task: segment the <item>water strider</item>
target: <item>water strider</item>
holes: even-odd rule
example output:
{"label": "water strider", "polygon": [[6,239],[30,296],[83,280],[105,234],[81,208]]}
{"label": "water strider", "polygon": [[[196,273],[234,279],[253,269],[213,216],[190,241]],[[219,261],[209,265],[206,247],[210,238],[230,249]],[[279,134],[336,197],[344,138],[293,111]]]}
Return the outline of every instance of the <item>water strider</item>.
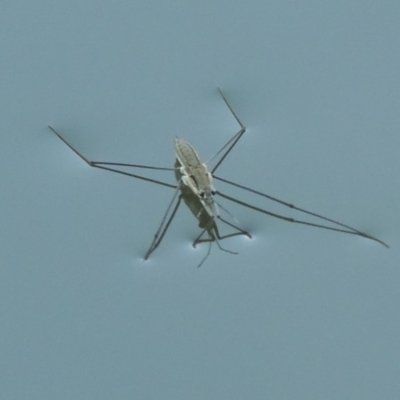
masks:
{"label": "water strider", "polygon": [[[174,194],[160,223],[149,248],[144,257],[146,261],[162,241],[183,199],[185,203],[199,222],[201,232],[193,242],[194,247],[199,243],[208,242],[209,246],[206,254],[198,266],[202,265],[210,253],[211,243],[215,241],[220,249],[233,254],[238,254],[221,246],[220,240],[237,235],[245,235],[251,238],[250,234],[236,225],[221,217],[218,204],[214,198],[216,194],[226,199],[258,212],[289,222],[306,225],[318,228],[356,235],[375,241],[388,248],[389,246],[379,239],[340,222],[298,207],[294,205],[245,186],[217,176],[214,173],[241,138],[246,129],[232,108],[222,91],[218,88],[220,95],[239,125],[240,129],[210,160],[220,156],[214,167],[209,171],[206,163],[202,163],[200,158],[195,149],[186,141],[177,137],[174,144],[176,160],[174,168],[167,168],[133,164],[109,162],[91,161],[84,156],[68,142],[53,127],[49,127],[64,143],[90,166],[137,178],[175,189]],[[308,222],[288,217],[265,210],[229,196],[216,190],[213,185],[213,179],[218,180],[281,204],[285,206],[336,225],[336,227]],[[114,168],[109,166],[175,171],[176,185],[171,184]],[[217,219],[236,230],[232,233],[221,236],[218,229]],[[207,233],[207,238],[202,237]]]}

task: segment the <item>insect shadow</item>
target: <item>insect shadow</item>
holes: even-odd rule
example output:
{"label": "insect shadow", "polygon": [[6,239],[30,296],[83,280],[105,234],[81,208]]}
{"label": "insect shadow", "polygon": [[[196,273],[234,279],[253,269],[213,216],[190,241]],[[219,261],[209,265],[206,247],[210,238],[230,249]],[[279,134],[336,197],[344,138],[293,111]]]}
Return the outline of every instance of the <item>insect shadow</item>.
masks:
{"label": "insect shadow", "polygon": [[[223,92],[217,88],[224,102],[239,125],[240,129],[207,163],[202,163],[195,149],[187,142],[179,137],[175,139],[175,152],[176,160],[174,168],[168,168],[126,163],[92,161],[85,157],[75,148],[58,132],[51,125],[47,127],[73,151],[90,166],[154,183],[175,189],[174,194],[163,216],[155,234],[152,242],[144,257],[146,261],[161,243],[183,200],[198,221],[201,231],[192,244],[195,248],[198,243],[209,243],[208,250],[198,266],[199,268],[210,254],[212,242],[216,242],[219,248],[223,251],[233,254],[238,254],[221,246],[220,240],[239,235],[251,237],[250,233],[224,218],[220,215],[219,208],[225,209],[213,198],[216,194],[225,199],[263,214],[289,222],[363,237],[379,243],[389,249],[386,243],[379,239],[343,223],[304,209],[284,201],[248,187],[217,176],[214,173],[236,145],[246,131],[246,129],[226,98]],[[235,198],[216,190],[213,185],[213,179],[217,180],[270,200],[297,211],[330,223],[336,227],[325,224],[319,224],[292,218],[263,209]],[[174,171],[177,184],[175,185],[133,173],[110,167],[125,167],[155,170]],[[225,235],[220,235],[217,220],[233,228],[233,232]],[[217,158],[216,164],[209,172],[206,164]]]}

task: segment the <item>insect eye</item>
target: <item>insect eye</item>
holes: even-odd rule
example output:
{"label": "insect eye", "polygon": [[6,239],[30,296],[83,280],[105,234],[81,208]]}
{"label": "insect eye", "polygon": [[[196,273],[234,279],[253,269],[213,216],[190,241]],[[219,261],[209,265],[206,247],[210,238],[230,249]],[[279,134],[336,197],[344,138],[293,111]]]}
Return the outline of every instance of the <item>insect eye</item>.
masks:
{"label": "insect eye", "polygon": [[200,191],[199,194],[200,198],[204,198],[205,194],[205,192],[204,191]]}
{"label": "insect eye", "polygon": [[211,192],[211,193],[213,196],[216,195],[217,192],[214,188]]}

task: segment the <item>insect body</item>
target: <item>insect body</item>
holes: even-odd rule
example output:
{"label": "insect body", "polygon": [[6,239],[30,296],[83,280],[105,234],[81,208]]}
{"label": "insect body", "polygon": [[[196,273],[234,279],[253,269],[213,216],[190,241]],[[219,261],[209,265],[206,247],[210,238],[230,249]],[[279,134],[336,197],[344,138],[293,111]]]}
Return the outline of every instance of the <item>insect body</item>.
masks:
{"label": "insect body", "polygon": [[[216,192],[212,182],[213,182],[212,174],[208,171],[206,164],[201,163],[200,157],[192,146],[187,142],[180,138],[175,138],[175,151],[176,157],[175,170],[175,174],[178,184],[173,198],[168,207],[154,236],[153,241],[148,250],[144,258],[147,259],[150,255],[160,244],[177,210],[182,199],[199,222],[199,226],[203,230],[193,242],[194,248],[198,243],[209,242],[209,248],[207,253],[198,266],[201,266],[210,253],[211,247],[211,242],[215,241],[220,249],[231,254],[238,254],[222,247],[219,240],[238,235],[244,235],[251,237],[249,233],[237,226],[221,217],[218,206],[214,199]],[[237,231],[227,235],[221,236],[216,223],[217,219],[233,228]],[[180,191],[179,197],[174,209],[170,215],[170,219],[166,220],[171,208],[175,201],[178,191]],[[202,239],[204,232],[208,235],[208,239]]]}
{"label": "insect body", "polygon": [[[220,156],[213,168],[209,171],[206,164],[202,163],[195,149],[187,142],[179,137],[175,139],[175,148],[176,162],[174,168],[169,168],[123,163],[91,161],[84,156],[65,140],[63,136],[50,126],[49,127],[62,141],[91,167],[102,169],[158,184],[175,189],[174,194],[161,221],[150,246],[144,257],[145,260],[155,251],[162,241],[183,199],[185,203],[199,222],[201,232],[193,242],[194,248],[198,243],[209,242],[209,250],[199,265],[203,263],[210,253],[212,242],[216,242],[219,248],[224,251],[235,254],[235,252],[225,249],[220,245],[219,240],[238,235],[244,235],[251,237],[249,233],[223,218],[220,214],[218,205],[214,198],[217,192],[213,185],[213,178],[283,205],[297,211],[330,223],[332,225],[320,224],[292,218],[263,209],[237,199],[218,191],[218,196],[263,214],[289,222],[300,224],[322,229],[360,236],[377,242],[388,248],[387,244],[379,239],[340,222],[307,210],[245,186],[217,176],[214,173],[242,137],[246,130],[220,89],[218,89],[223,100],[241,128],[210,160]],[[168,171],[174,171],[178,183],[175,185],[111,167],[127,167]],[[233,228],[234,232],[221,236],[218,229],[217,220]],[[202,238],[206,232],[207,238]]]}
{"label": "insect body", "polygon": [[193,147],[186,141],[180,138],[175,138],[175,151],[176,157],[181,166],[180,171],[182,175],[181,179],[183,184],[190,188],[194,194],[198,196],[201,203],[209,215],[209,216],[214,217],[219,216],[219,210],[217,205],[214,200],[213,196],[217,193],[213,185],[213,179],[211,173],[207,170],[207,166],[201,162],[197,153]]}

